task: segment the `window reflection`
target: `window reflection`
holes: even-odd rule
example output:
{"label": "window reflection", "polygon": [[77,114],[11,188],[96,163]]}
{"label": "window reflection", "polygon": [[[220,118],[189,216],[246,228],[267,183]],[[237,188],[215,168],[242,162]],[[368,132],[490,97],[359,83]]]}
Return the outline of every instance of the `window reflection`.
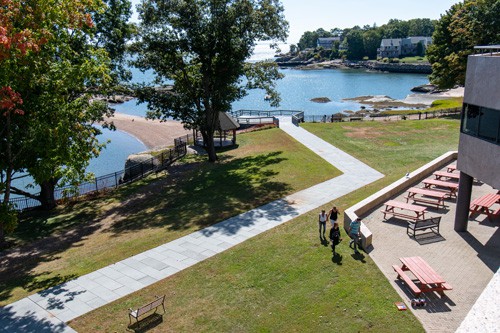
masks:
{"label": "window reflection", "polygon": [[461,132],[493,142],[500,143],[500,110],[491,109],[469,104],[464,104],[463,107]]}

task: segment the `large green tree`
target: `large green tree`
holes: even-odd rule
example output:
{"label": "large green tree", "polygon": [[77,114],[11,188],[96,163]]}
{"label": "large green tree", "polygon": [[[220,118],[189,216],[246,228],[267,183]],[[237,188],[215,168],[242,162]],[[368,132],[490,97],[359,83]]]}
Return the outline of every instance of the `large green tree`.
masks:
{"label": "large green tree", "polygon": [[346,35],[344,42],[347,47],[347,58],[351,60],[360,60],[364,57],[365,53],[365,49],[363,35],[363,31],[359,27],[355,27],[349,31]]}
{"label": "large green tree", "polygon": [[283,7],[279,0],[190,0],[178,1],[144,0],[139,7],[140,25],[140,40],[135,47],[137,54],[136,66],[145,70],[152,69],[156,76],[156,83],[173,82],[173,90],[166,93],[164,89],[144,88],[138,92],[140,101],[146,101],[151,111],[148,116],[163,119],[170,117],[182,121],[187,128],[197,128],[201,132],[208,155],[208,159],[213,162],[217,159],[213,139],[218,123],[219,112],[231,111],[231,103],[243,97],[248,89],[260,88],[265,90],[271,96],[272,105],[279,103],[279,97],[274,88],[275,80],[281,76],[275,63],[244,63],[252,54],[256,42],[260,40],[285,41],[287,34],[288,25],[283,16]]}
{"label": "large green tree", "polygon": [[[15,7],[3,8],[9,15],[11,25],[19,29],[35,27],[45,33],[43,42],[34,51],[26,52],[23,57],[9,56],[2,61],[0,84],[8,86],[22,97],[22,114],[10,112],[10,117],[0,118],[0,128],[9,129],[0,132],[2,161],[0,165],[3,185],[4,202],[8,202],[10,193],[21,194],[39,200],[46,209],[55,206],[54,191],[56,184],[76,184],[85,178],[85,170],[90,159],[98,155],[102,146],[96,138],[100,131],[92,125],[110,114],[106,104],[95,100],[93,95],[98,92],[104,92],[111,81],[111,68],[110,53],[114,55],[115,65],[121,62],[124,49],[123,35],[111,37],[106,28],[96,29],[93,16],[103,25],[110,20],[116,22],[130,17],[130,3],[126,1],[109,1],[110,6],[106,7],[102,1],[80,0],[62,2],[55,0],[12,0],[13,4],[27,13],[31,20],[22,15],[16,15]],[[34,195],[24,189],[12,187],[10,183],[15,173],[27,172],[41,188],[40,195]],[[113,11],[114,15],[104,14],[118,4],[121,9]],[[123,30],[119,24],[115,31]],[[33,17],[38,12],[40,17]],[[118,15],[118,20],[111,20]]]}
{"label": "large green tree", "polygon": [[435,31],[433,35],[433,44],[428,47],[427,51],[427,55],[432,67],[431,82],[442,88],[450,88],[456,85],[464,85],[467,61],[467,57],[474,52],[474,46],[483,45],[500,44],[500,0],[472,0],[458,3],[454,5],[443,15],[437,23]]}

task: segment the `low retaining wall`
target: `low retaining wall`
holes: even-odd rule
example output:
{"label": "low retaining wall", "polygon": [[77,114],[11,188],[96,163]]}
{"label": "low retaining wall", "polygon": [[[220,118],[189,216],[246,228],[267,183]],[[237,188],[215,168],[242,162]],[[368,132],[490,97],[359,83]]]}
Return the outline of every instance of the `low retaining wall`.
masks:
{"label": "low retaining wall", "polygon": [[413,73],[432,74],[432,68],[430,64],[422,64],[400,63],[387,63],[370,61],[363,63],[363,65],[372,70],[401,73]]}
{"label": "low retaining wall", "polygon": [[[435,170],[440,169],[457,158],[457,151],[453,151],[444,154],[416,170],[410,173],[408,178],[405,177],[397,181],[372,195],[344,211],[344,229],[347,233],[350,223],[358,217],[362,217],[376,207],[408,188],[413,184],[422,180],[432,174]],[[368,251],[372,245],[372,232],[362,223],[360,231],[361,231],[362,248]]]}

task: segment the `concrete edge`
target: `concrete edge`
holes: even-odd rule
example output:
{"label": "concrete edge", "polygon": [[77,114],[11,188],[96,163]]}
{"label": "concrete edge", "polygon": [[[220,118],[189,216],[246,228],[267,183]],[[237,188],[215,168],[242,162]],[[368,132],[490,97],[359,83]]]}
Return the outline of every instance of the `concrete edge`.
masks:
{"label": "concrete edge", "polygon": [[[358,217],[360,217],[402,191],[413,184],[422,180],[432,174],[435,170],[439,169],[448,164],[452,161],[457,159],[458,153],[457,151],[450,151],[410,173],[408,177],[404,177],[377,192],[344,211],[344,229],[347,233],[350,223]],[[372,247],[372,233],[363,222],[360,229],[361,235],[361,241],[363,249],[367,251]]]}

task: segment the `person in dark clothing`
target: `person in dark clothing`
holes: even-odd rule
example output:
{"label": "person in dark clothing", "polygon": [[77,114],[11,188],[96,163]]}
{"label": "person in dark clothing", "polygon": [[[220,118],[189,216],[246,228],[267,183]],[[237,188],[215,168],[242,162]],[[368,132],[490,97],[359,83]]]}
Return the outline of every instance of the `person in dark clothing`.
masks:
{"label": "person in dark clothing", "polygon": [[330,222],[331,222],[331,227],[333,227],[334,223],[337,222],[339,211],[335,205],[329,212],[328,214]]}
{"label": "person in dark clothing", "polygon": [[341,240],[340,234],[340,230],[339,226],[337,222],[335,222],[330,230],[330,234],[329,237],[331,242],[332,250],[334,255],[336,254],[335,250],[335,246],[339,244],[342,239]]}

